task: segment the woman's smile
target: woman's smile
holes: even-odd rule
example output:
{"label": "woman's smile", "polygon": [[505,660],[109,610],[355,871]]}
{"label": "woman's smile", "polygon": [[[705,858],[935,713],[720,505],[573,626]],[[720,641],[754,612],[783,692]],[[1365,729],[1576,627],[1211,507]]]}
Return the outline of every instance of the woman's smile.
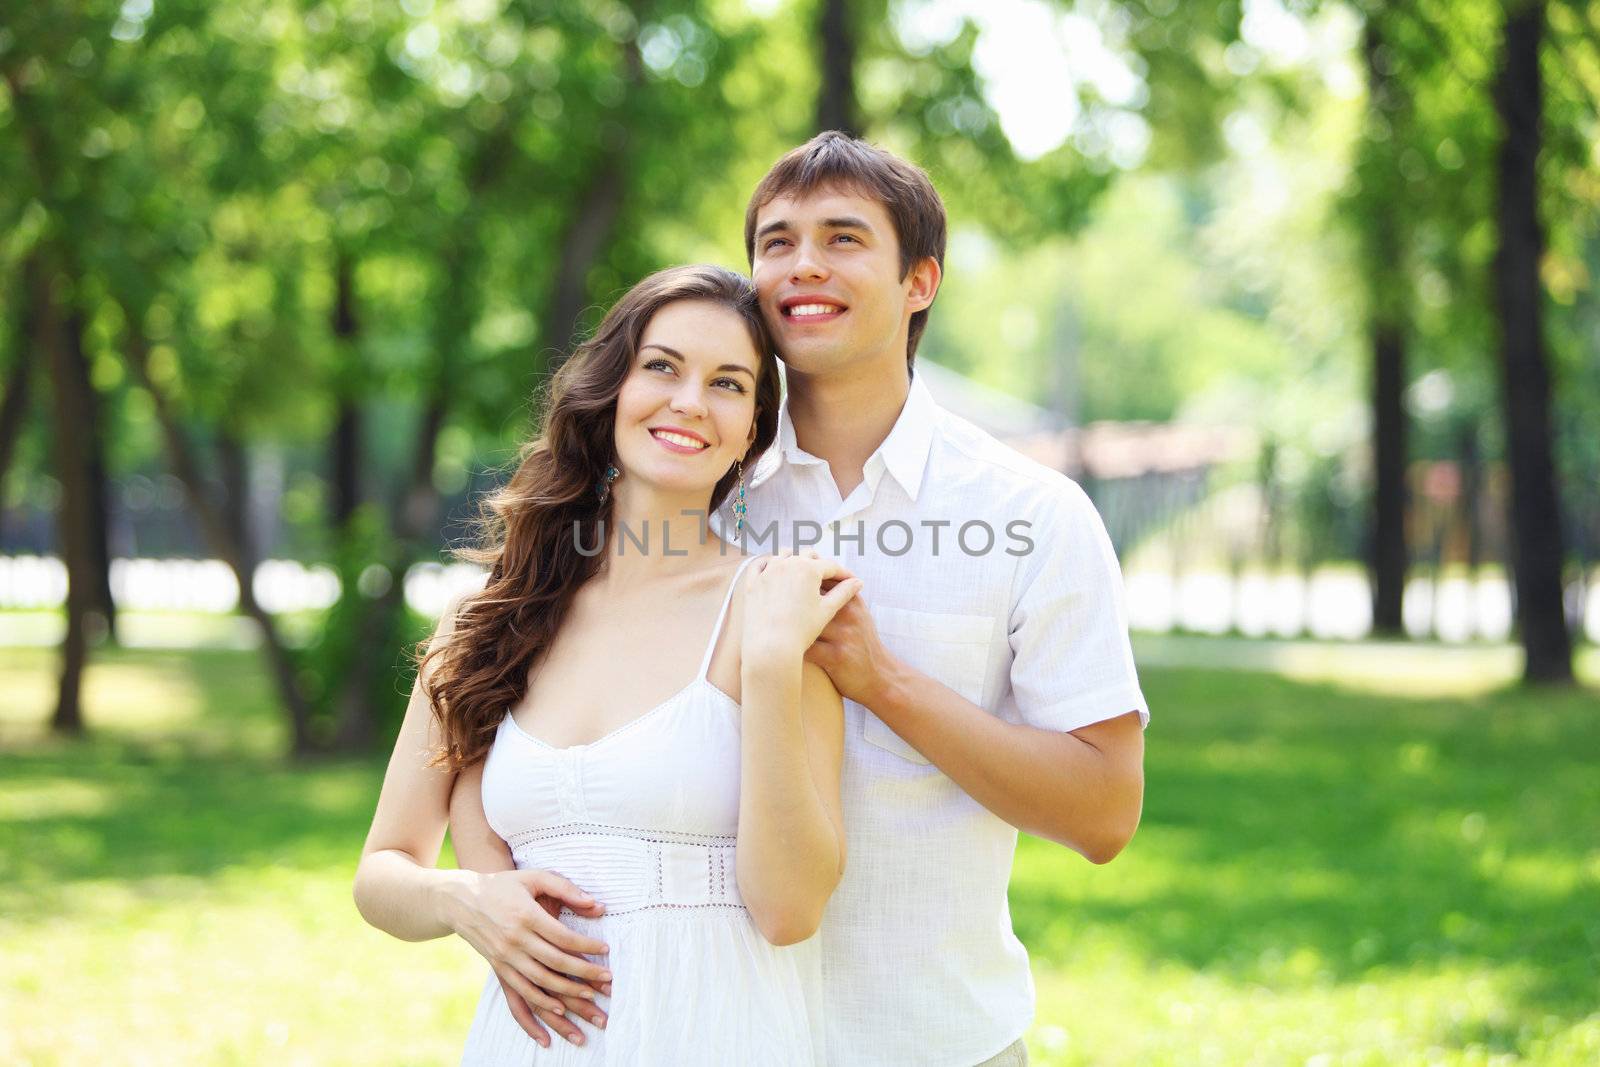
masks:
{"label": "woman's smile", "polygon": [[692,455],[705,451],[710,448],[710,444],[698,437],[687,432],[668,428],[657,427],[649,430],[651,436],[666,449],[674,453]]}

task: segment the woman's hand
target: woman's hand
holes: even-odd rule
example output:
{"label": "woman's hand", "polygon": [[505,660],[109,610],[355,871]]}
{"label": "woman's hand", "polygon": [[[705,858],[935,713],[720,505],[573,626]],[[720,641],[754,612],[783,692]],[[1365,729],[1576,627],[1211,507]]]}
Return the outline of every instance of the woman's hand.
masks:
{"label": "woman's hand", "polygon": [[[772,657],[785,661],[801,657],[839,610],[863,588],[863,583],[838,562],[823,559],[817,551],[809,549],[797,554],[783,554],[760,558],[751,567],[744,596],[742,657],[749,663]],[[831,588],[824,590],[824,584],[832,582]]]}
{"label": "woman's hand", "polygon": [[609,970],[578,955],[605,955],[609,946],[572,931],[556,919],[561,904],[580,915],[598,918],[604,907],[565,878],[548,871],[529,869],[485,874],[462,872],[465,877],[449,882],[444,913],[448,925],[488,961],[501,982],[532,1006],[558,1016],[568,1010],[561,997],[593,1002],[596,988],[612,980]]}

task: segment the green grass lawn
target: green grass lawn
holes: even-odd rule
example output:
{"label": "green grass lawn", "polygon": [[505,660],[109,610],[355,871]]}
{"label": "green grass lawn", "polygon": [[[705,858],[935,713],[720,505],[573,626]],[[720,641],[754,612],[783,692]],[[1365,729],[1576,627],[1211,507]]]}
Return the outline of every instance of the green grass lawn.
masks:
{"label": "green grass lawn", "polygon": [[[1024,838],[1011,891],[1015,926],[1033,955],[1040,1011],[1028,1039],[1037,1064],[1600,1064],[1600,697],[1592,690],[1540,696],[1465,684],[1453,668],[1429,697],[1412,664],[1400,695],[1373,673],[1322,671],[1336,682],[1239,671],[1147,667],[1143,674],[1153,709],[1144,825],[1124,856],[1098,869],[1057,847]],[[92,741],[59,745],[37,734],[51,697],[53,651],[0,648],[0,653],[0,1064],[442,1064],[456,1062],[483,971],[462,942],[403,944],[364,926],[350,902],[349,884],[383,768],[381,758],[289,768],[274,756],[283,738],[255,655],[236,651],[108,651],[87,678]]]}

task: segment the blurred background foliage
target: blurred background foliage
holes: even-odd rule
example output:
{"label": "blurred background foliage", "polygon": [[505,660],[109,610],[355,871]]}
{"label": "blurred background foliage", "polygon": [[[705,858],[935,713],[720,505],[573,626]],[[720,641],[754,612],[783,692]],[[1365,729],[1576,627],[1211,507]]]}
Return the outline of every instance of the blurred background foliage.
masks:
{"label": "blurred background foliage", "polygon": [[[1111,513],[1131,491],[1082,445],[1059,453],[1102,503],[1125,560],[1230,486],[1254,487],[1256,539],[1222,551],[1273,566],[1349,561],[1369,576],[1373,631],[1398,634],[1407,569],[1419,561],[1506,574],[1530,680],[1568,680],[1600,533],[1600,234],[1600,14],[1581,1],[1017,0],[459,0],[120,1],[15,6],[0,25],[0,318],[5,386],[0,425],[6,552],[59,555],[69,573],[56,729],[82,728],[78,677],[94,645],[117,634],[112,557],[211,556],[232,569],[299,751],[372,748],[400,707],[396,650],[416,634],[401,579],[464,534],[461,521],[533,424],[532,394],[605,304],[651,268],[698,259],[744,266],[740,224],[747,194],[776,155],[823,127],[856,131],[926,165],[946,197],[954,225],[946,280],[922,356],[1053,415],[1057,429],[1151,423],[1246,430],[1243,447],[1186,459],[1183,436],[1167,438],[1160,500],[1127,519]],[[340,579],[331,603],[290,617],[257,600],[256,566],[267,557],[325,566]]]}
{"label": "blurred background foliage", "polygon": [[1143,826],[1125,858],[1090,870],[1061,848],[1023,837],[1010,910],[1032,958],[1040,1010],[1027,1042],[1039,1064],[1592,1064],[1600,1061],[1600,859],[1594,831],[1600,492],[1600,7],[1576,0],[48,0],[0,10],[0,693],[0,1063],[442,1063],[458,1056],[483,967],[456,939],[406,946],[360,924],[349,881],[410,679],[405,647],[428,632],[448,578],[438,565],[536,421],[535,390],[607,303],[649,269],[703,259],[742,268],[745,199],[774,158],[822,128],[848,128],[925,165],[946,197],[953,226],[944,285],[918,357],[937,396],[1090,491],[1121,554],[1142,681],[1154,709]]}

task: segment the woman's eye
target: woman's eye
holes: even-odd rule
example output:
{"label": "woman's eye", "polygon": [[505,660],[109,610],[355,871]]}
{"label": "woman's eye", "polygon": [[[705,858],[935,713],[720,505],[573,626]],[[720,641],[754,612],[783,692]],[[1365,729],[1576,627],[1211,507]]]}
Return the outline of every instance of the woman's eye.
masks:
{"label": "woman's eye", "polygon": [[716,380],[713,384],[731,386],[734,391],[741,393],[745,391],[744,386],[739,382],[730,378],[721,378]]}
{"label": "woman's eye", "polygon": [[670,363],[663,359],[655,359],[644,364],[644,369],[651,369],[662,368],[668,370],[673,369]]}

